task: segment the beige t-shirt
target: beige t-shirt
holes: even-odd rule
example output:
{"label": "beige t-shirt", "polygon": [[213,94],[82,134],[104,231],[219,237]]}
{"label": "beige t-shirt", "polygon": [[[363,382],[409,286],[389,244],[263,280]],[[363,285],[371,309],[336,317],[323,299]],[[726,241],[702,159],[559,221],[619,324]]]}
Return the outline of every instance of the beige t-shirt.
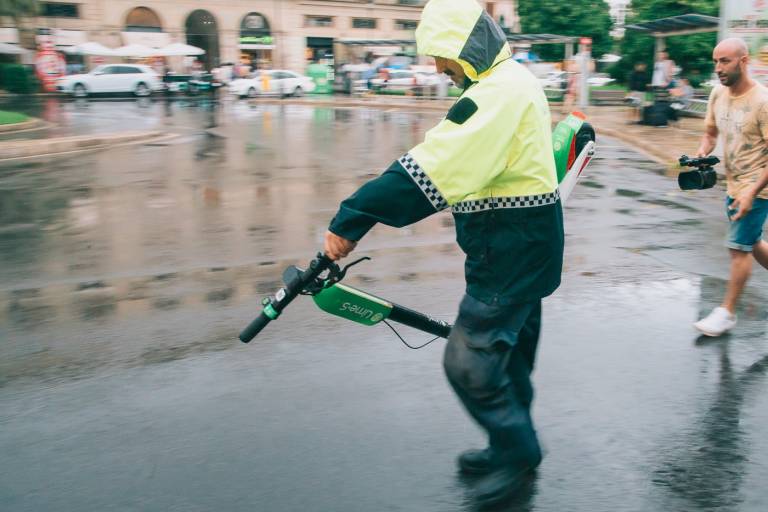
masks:
{"label": "beige t-shirt", "polygon": [[[728,196],[735,197],[753,184],[768,166],[768,88],[757,84],[741,96],[731,97],[729,88],[722,86],[717,86],[710,95],[706,118],[707,127],[716,126],[722,138],[724,158],[727,180]],[[768,187],[757,196],[768,200]]]}

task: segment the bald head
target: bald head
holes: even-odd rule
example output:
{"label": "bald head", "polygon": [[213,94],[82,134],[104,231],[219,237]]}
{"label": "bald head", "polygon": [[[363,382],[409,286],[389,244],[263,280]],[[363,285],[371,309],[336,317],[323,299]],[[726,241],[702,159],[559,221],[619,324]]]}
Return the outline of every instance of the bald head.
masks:
{"label": "bald head", "polygon": [[732,91],[739,89],[746,83],[750,82],[748,74],[749,50],[744,40],[737,38],[729,38],[720,42],[715,48],[713,52],[713,59],[715,66],[715,70],[722,85],[732,88]]}
{"label": "bald head", "polygon": [[747,45],[743,39],[739,38],[727,38],[720,42],[715,48],[713,54],[728,54],[736,58],[747,56],[749,53]]}

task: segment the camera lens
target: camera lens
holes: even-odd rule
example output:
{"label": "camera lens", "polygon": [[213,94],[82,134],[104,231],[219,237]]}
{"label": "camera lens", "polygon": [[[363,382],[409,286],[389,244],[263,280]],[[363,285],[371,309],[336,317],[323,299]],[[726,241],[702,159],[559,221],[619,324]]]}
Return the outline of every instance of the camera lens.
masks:
{"label": "camera lens", "polygon": [[698,169],[692,171],[679,173],[678,180],[679,187],[683,190],[698,190],[711,188],[716,184],[717,178],[716,171],[713,169],[706,169],[702,170]]}

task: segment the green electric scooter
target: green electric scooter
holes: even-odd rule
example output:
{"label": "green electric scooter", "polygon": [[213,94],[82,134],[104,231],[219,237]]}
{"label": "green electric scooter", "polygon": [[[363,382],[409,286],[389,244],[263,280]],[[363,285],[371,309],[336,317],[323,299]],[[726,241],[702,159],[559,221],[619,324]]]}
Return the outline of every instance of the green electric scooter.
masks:
{"label": "green electric scooter", "polygon": [[[412,327],[440,338],[447,338],[452,326],[445,322],[341,283],[350,267],[371,258],[366,257],[356,260],[342,268],[323,254],[319,252],[305,270],[292,266],[287,267],[283,274],[284,287],[280,288],[274,296],[264,298],[262,312],[238,335],[241,342],[248,343],[270,322],[277,319],[285,308],[299,295],[310,295],[321,310],[364,325],[371,326],[388,320]],[[558,124],[553,133],[553,145],[558,176],[561,200],[564,204],[579,178],[594,154],[595,140],[594,130],[584,119],[583,115],[574,113]],[[398,334],[401,340],[411,348],[422,348],[409,346]]]}

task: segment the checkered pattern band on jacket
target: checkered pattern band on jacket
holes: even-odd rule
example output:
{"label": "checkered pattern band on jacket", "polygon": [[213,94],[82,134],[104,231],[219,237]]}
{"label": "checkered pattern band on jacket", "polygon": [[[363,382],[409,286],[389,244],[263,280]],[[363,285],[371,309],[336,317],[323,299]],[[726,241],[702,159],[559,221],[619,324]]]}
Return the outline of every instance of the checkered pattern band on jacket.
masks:
{"label": "checkered pattern band on jacket", "polygon": [[448,207],[448,204],[439,191],[419,165],[410,154],[406,153],[398,161],[408,174],[419,187],[436,210],[439,211]]}
{"label": "checkered pattern band on jacket", "polygon": [[549,205],[556,203],[559,198],[559,189],[551,193],[527,196],[507,197],[498,197],[486,198],[478,200],[465,201],[455,204],[452,208],[453,213],[469,213],[492,209],[507,208],[525,208]]}

